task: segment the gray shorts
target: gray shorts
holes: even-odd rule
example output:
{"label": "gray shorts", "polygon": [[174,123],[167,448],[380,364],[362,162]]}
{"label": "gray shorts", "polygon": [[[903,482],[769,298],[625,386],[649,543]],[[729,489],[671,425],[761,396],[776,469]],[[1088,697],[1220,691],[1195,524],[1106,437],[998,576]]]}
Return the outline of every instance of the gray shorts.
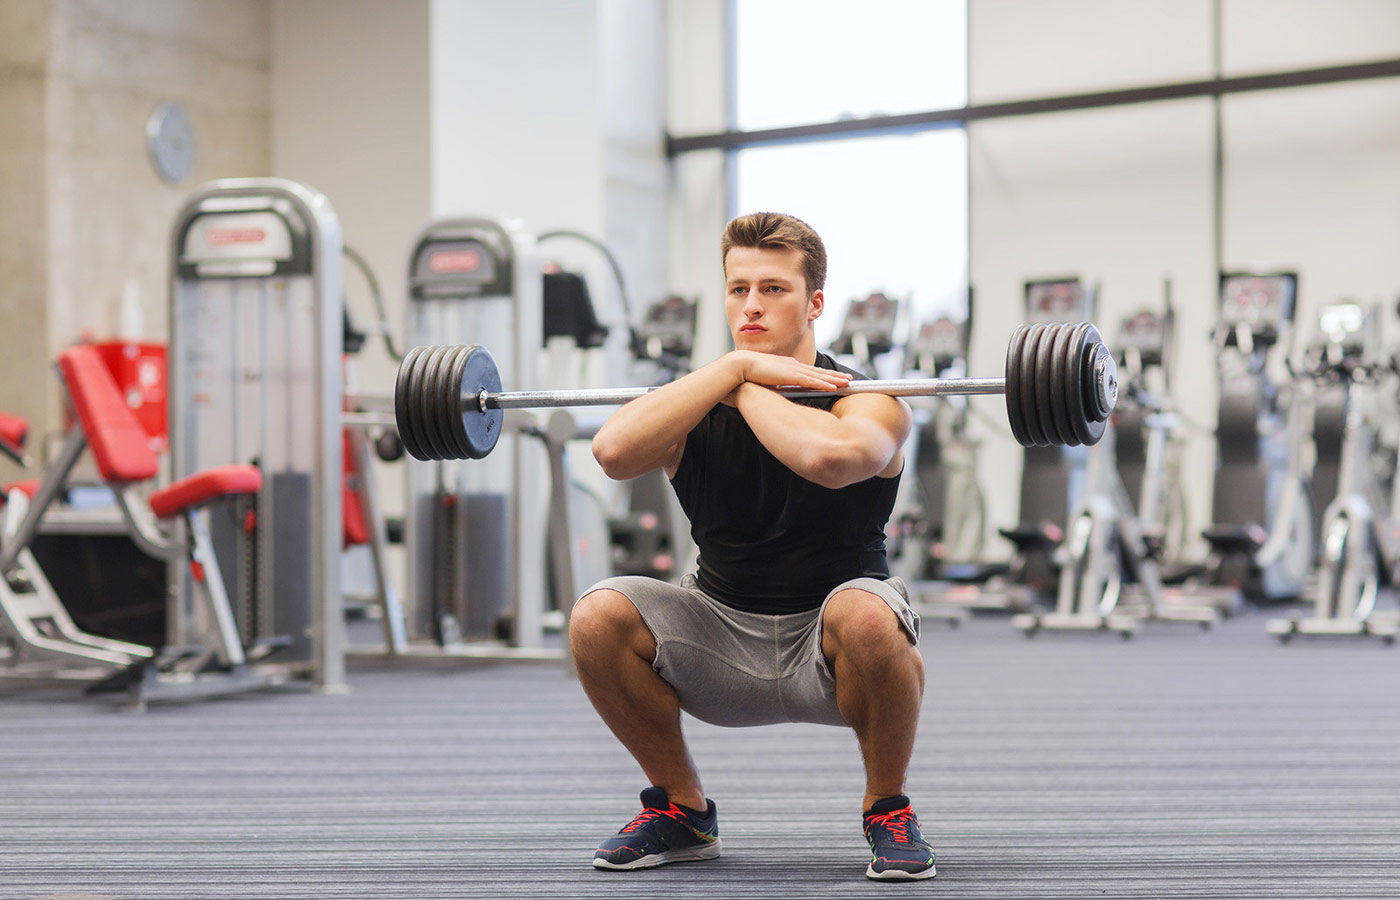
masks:
{"label": "gray shorts", "polygon": [[856,588],[880,596],[895,612],[913,644],[918,645],[919,622],[898,579],[856,578],[832,590],[817,610],[785,615],[766,615],[734,610],[700,591],[694,577],[687,574],[678,585],[642,576],[617,576],[598,583],[589,590],[610,589],[629,597],[658,644],[653,668],[678,693],[682,709],[703,721],[722,726],[744,726],[790,722],[848,725],[837,708],[834,679],[821,650],[821,617],[834,594]]}

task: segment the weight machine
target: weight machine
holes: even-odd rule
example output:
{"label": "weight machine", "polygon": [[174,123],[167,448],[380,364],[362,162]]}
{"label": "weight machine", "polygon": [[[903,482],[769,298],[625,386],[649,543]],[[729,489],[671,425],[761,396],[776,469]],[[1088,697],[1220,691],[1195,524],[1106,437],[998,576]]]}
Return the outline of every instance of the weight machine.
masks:
{"label": "weight machine", "polygon": [[[998,533],[1015,547],[1010,563],[1005,569],[991,569],[985,585],[957,585],[946,592],[942,601],[974,609],[1025,611],[1048,604],[1057,594],[1060,569],[1055,555],[1064,538],[1070,512],[1077,507],[1084,491],[1088,453],[1084,446],[1025,446],[1020,487],[1020,522],[1013,528],[998,528]],[[1097,288],[1087,288],[1078,277],[1028,281],[1024,286],[1027,321],[1039,325],[1090,318],[1097,305]]]}
{"label": "weight machine", "polygon": [[[240,634],[244,643],[278,642],[275,659],[313,680],[320,691],[343,691],[345,635],[340,584],[342,533],[342,246],[340,224],[327,198],[307,186],[280,179],[226,179],[200,186],[179,211],[172,230],[169,372],[172,477],[179,479],[213,466],[254,463],[263,472],[263,487],[235,515],[211,521],[211,539],[229,581],[228,590]],[[188,567],[171,565],[171,643],[184,644],[193,611]]]}
{"label": "weight machine", "polygon": [[1220,284],[1220,320],[1213,333],[1218,358],[1221,383],[1216,437],[1217,457],[1213,502],[1214,524],[1202,533],[1211,546],[1201,581],[1186,581],[1182,592],[1207,598],[1215,605],[1239,603],[1238,597],[1267,601],[1288,600],[1303,595],[1314,558],[1313,512],[1303,455],[1305,439],[1304,404],[1281,397],[1266,368],[1270,351],[1290,332],[1296,302],[1297,278],[1292,272],[1265,275],[1222,274]]}
{"label": "weight machine", "polygon": [[1393,618],[1382,620],[1375,610],[1381,588],[1390,584],[1396,558],[1388,552],[1380,524],[1389,515],[1384,479],[1376,473],[1374,417],[1377,395],[1384,384],[1396,391],[1396,359],[1380,361],[1376,337],[1379,322],[1374,310],[1353,302],[1323,307],[1318,318],[1318,340],[1310,347],[1303,368],[1304,374],[1320,383],[1341,387],[1344,423],[1336,494],[1323,513],[1321,533],[1321,561],[1313,590],[1314,610],[1313,616],[1270,619],[1266,630],[1285,643],[1295,635],[1378,635],[1386,644],[1394,643],[1400,627]]}
{"label": "weight machine", "polygon": [[[1063,558],[1054,611],[1014,615],[1012,623],[1030,636],[1041,630],[1106,630],[1130,637],[1144,620],[1195,623],[1207,629],[1219,619],[1214,608],[1168,602],[1158,562],[1158,515],[1164,490],[1165,448],[1174,415],[1168,402],[1148,388],[1147,370],[1165,365],[1173,317],[1169,297],[1164,315],[1145,310],[1125,320],[1119,335],[1123,399],[1105,432],[1104,439],[1090,449],[1084,498],[1070,520],[1061,554]],[[1119,467],[1118,442],[1119,428],[1124,422],[1148,428],[1150,450],[1138,478],[1139,508],[1146,514],[1139,516]]]}

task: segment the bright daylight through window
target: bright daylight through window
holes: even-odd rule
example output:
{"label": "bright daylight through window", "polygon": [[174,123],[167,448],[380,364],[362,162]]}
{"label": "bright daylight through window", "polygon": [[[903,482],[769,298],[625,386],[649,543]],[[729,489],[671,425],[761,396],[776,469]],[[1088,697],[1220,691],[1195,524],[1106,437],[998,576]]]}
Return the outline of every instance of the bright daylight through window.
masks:
{"label": "bright daylight through window", "polygon": [[[966,136],[962,128],[945,128],[853,138],[834,138],[744,148],[736,152],[736,213],[765,209],[787,212],[806,220],[824,237],[830,261],[826,293],[828,308],[818,327],[818,342],[825,344],[837,336],[848,302],[879,290],[912,311],[906,321],[919,322],[938,314],[965,315],[968,246]],[[735,116],[738,129],[752,130],[963,106],[967,98],[965,0],[869,0],[856,6],[836,0],[737,0],[735,7]]]}

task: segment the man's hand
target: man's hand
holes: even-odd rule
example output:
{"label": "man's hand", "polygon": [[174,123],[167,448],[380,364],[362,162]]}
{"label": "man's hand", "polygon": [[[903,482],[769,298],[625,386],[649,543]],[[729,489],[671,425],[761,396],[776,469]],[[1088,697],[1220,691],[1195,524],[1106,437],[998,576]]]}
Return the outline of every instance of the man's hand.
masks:
{"label": "man's hand", "polygon": [[743,381],[720,402],[732,407],[736,405],[737,393],[745,384],[754,384],[770,388],[789,387],[798,389],[831,391],[848,386],[852,378],[847,373],[805,364],[786,356],[738,350],[727,355],[738,365]]}
{"label": "man's hand", "polygon": [[732,351],[733,355],[739,360],[744,381],[771,387],[790,386],[803,389],[832,390],[849,385],[851,378],[847,373],[805,364],[787,356],[748,351]]}

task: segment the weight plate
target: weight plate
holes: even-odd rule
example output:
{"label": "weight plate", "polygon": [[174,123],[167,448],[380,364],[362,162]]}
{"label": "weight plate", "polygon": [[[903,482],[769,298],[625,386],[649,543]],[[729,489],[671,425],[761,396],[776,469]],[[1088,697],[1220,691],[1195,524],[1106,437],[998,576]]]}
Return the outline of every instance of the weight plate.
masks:
{"label": "weight plate", "polygon": [[460,411],[458,420],[462,426],[464,445],[470,458],[479,459],[488,455],[495,447],[501,434],[504,412],[499,409],[480,410],[477,397],[483,390],[490,394],[500,393],[502,389],[500,374],[492,356],[483,346],[471,345],[466,356],[464,373],[460,382]]}
{"label": "weight plate", "polygon": [[1008,346],[1005,364],[1005,400],[1008,420],[1014,437],[1021,446],[1032,446],[1021,410],[1022,395],[1024,388],[1023,375],[1020,368],[1020,349],[1029,331],[1029,325],[1020,325],[1014,331]]}
{"label": "weight plate", "polygon": [[1022,410],[1026,420],[1027,432],[1033,446],[1045,446],[1047,438],[1040,420],[1038,372],[1035,362],[1039,344],[1046,326],[1040,324],[1032,325],[1021,350],[1021,369],[1023,381]]}
{"label": "weight plate", "polygon": [[1097,402],[1094,397],[1098,389],[1096,371],[1098,347],[1102,345],[1101,337],[1092,325],[1086,324],[1078,328],[1075,343],[1079,350],[1078,380],[1080,388],[1071,407],[1071,420],[1074,425],[1079,441],[1086,445],[1096,444],[1101,438],[1106,424],[1106,419],[1094,421],[1093,416],[1098,413]]}
{"label": "weight plate", "polygon": [[1047,326],[1036,355],[1036,384],[1040,386],[1039,397],[1040,426],[1046,435],[1046,442],[1053,448],[1064,443],[1064,432],[1060,427],[1060,420],[1064,418],[1064,384],[1054,378],[1054,355],[1058,346],[1067,340],[1067,332],[1074,330],[1074,326],[1059,324]]}
{"label": "weight plate", "polygon": [[1045,432],[1041,409],[1041,393],[1044,387],[1041,383],[1040,370],[1036,362],[1048,325],[1038,324],[1032,326],[1021,352],[1021,366],[1025,388],[1023,395],[1022,409],[1025,416],[1028,434],[1035,446],[1043,447],[1049,444],[1048,436]]}
{"label": "weight plate", "polygon": [[401,363],[396,377],[394,402],[396,423],[406,451],[416,459],[426,461],[432,458],[418,426],[417,406],[419,393],[416,386],[424,356],[432,348],[420,346],[410,349]]}
{"label": "weight plate", "polygon": [[458,362],[464,348],[460,346],[451,346],[443,355],[439,363],[433,389],[435,411],[434,416],[438,435],[447,459],[465,459],[465,450],[456,436],[460,421],[459,408],[460,373],[454,378]]}
{"label": "weight plate", "polygon": [[[1085,385],[1088,392],[1086,407],[1089,412],[1086,445],[1096,445],[1102,437],[1117,401],[1117,368],[1111,353],[1107,349],[1100,334],[1094,325],[1088,324],[1083,338],[1087,348],[1089,378]],[[1107,379],[1112,384],[1104,384]],[[1100,396],[1101,391],[1108,396]],[[1100,370],[1101,360],[1104,366]]]}
{"label": "weight plate", "polygon": [[1092,350],[1085,346],[1084,333],[1089,325],[1080,325],[1075,328],[1068,361],[1068,376],[1071,380],[1070,403],[1067,410],[1070,415],[1070,423],[1074,430],[1074,445],[1083,444],[1093,444],[1093,436],[1089,428],[1089,411],[1085,404],[1085,387],[1092,386],[1093,375]]}
{"label": "weight plate", "polygon": [[1048,366],[1047,378],[1052,388],[1052,409],[1055,426],[1059,436],[1057,444],[1071,446],[1076,443],[1075,432],[1069,419],[1068,406],[1070,392],[1078,390],[1079,386],[1074,377],[1073,366],[1069,365],[1071,358],[1071,343],[1075,329],[1072,325],[1065,325],[1057,335],[1050,354],[1046,359]]}
{"label": "weight plate", "polygon": [[474,344],[457,347],[450,356],[445,370],[444,413],[441,422],[444,428],[445,437],[450,443],[454,458],[461,459],[473,458],[462,420],[462,399],[461,395],[465,370]]}
{"label": "weight plate", "polygon": [[440,366],[443,358],[451,348],[446,346],[436,346],[431,349],[424,361],[417,387],[419,392],[418,407],[423,437],[432,455],[432,459],[439,460],[448,459],[449,455],[442,439],[439,427],[436,388]]}
{"label": "weight plate", "polygon": [[1090,422],[1105,422],[1115,409],[1118,395],[1117,365],[1114,356],[1107,348],[1095,326],[1090,324],[1085,334],[1085,339],[1092,347],[1092,380],[1089,384],[1091,392],[1087,400]]}

